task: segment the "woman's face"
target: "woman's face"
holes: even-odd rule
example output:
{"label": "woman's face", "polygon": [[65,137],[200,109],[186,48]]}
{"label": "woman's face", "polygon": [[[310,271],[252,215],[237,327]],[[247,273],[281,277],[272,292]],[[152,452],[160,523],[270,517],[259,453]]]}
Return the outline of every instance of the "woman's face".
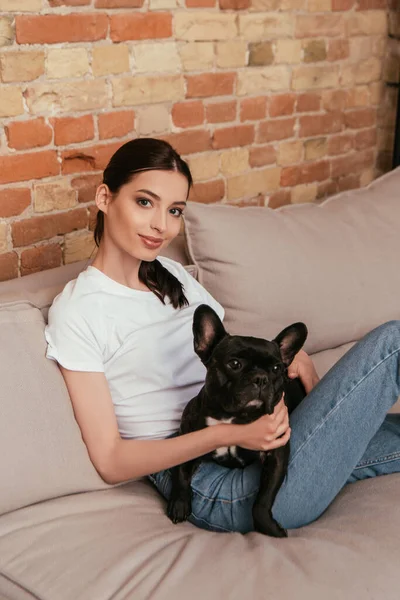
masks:
{"label": "woman's face", "polygon": [[[105,185],[100,187],[107,196],[107,202],[103,205],[97,204],[106,213],[104,234],[113,245],[129,255],[141,260],[152,261],[179,233],[182,221],[181,215],[186,204],[189,188],[187,178],[179,172],[173,171],[152,170],[136,174],[131,181],[120,188],[118,194],[112,197]],[[147,236],[157,241],[146,240]]]}

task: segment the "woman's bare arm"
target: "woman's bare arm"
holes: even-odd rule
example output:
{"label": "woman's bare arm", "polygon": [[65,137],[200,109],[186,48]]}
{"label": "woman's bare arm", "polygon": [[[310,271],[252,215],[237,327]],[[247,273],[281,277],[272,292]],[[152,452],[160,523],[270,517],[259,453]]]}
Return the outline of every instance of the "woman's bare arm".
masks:
{"label": "woman's bare arm", "polygon": [[[288,430],[287,415],[282,407],[272,415],[267,415],[250,425],[241,425],[221,424],[205,428],[199,431],[168,439],[156,440],[138,440],[122,439],[120,436],[109,387],[104,373],[72,371],[60,366],[73,406],[75,417],[79,426],[91,460],[101,477],[109,484],[113,484],[148,475],[161,470],[172,467],[210,452],[222,446],[234,444],[255,449],[273,449],[288,441]],[[286,437],[275,439],[284,432]]]}

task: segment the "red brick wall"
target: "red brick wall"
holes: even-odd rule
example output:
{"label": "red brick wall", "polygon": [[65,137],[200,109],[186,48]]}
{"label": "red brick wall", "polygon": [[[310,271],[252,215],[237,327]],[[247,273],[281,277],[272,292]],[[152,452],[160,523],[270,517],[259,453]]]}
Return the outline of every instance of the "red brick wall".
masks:
{"label": "red brick wall", "polygon": [[198,201],[277,206],[287,203],[314,201],[342,190],[363,186],[388,166],[378,159],[391,144],[389,130],[376,124],[384,103],[383,71],[387,42],[387,0],[185,0],[95,0],[0,0],[0,281],[84,258],[93,250],[94,192],[110,155],[124,142],[139,135],[167,138],[189,162],[196,182],[192,198]]}

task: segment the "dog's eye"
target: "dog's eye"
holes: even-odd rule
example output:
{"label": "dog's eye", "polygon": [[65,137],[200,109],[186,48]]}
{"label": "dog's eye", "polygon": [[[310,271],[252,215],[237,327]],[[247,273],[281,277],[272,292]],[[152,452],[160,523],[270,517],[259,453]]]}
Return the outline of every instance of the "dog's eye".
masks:
{"label": "dog's eye", "polygon": [[272,370],[274,373],[278,373],[281,372],[282,368],[280,364],[277,364],[273,366]]}
{"label": "dog's eye", "polygon": [[242,365],[241,364],[238,360],[234,359],[230,361],[229,360],[228,365],[234,370],[238,370],[240,369]]}

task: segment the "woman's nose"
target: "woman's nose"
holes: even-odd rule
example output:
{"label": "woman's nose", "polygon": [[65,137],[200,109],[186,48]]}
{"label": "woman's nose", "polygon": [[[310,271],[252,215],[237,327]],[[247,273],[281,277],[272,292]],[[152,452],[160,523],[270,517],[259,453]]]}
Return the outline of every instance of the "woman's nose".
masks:
{"label": "woman's nose", "polygon": [[162,211],[157,211],[157,214],[154,215],[152,221],[151,226],[152,228],[158,230],[156,231],[162,232],[166,230],[167,221],[166,219],[166,215],[161,212]]}

